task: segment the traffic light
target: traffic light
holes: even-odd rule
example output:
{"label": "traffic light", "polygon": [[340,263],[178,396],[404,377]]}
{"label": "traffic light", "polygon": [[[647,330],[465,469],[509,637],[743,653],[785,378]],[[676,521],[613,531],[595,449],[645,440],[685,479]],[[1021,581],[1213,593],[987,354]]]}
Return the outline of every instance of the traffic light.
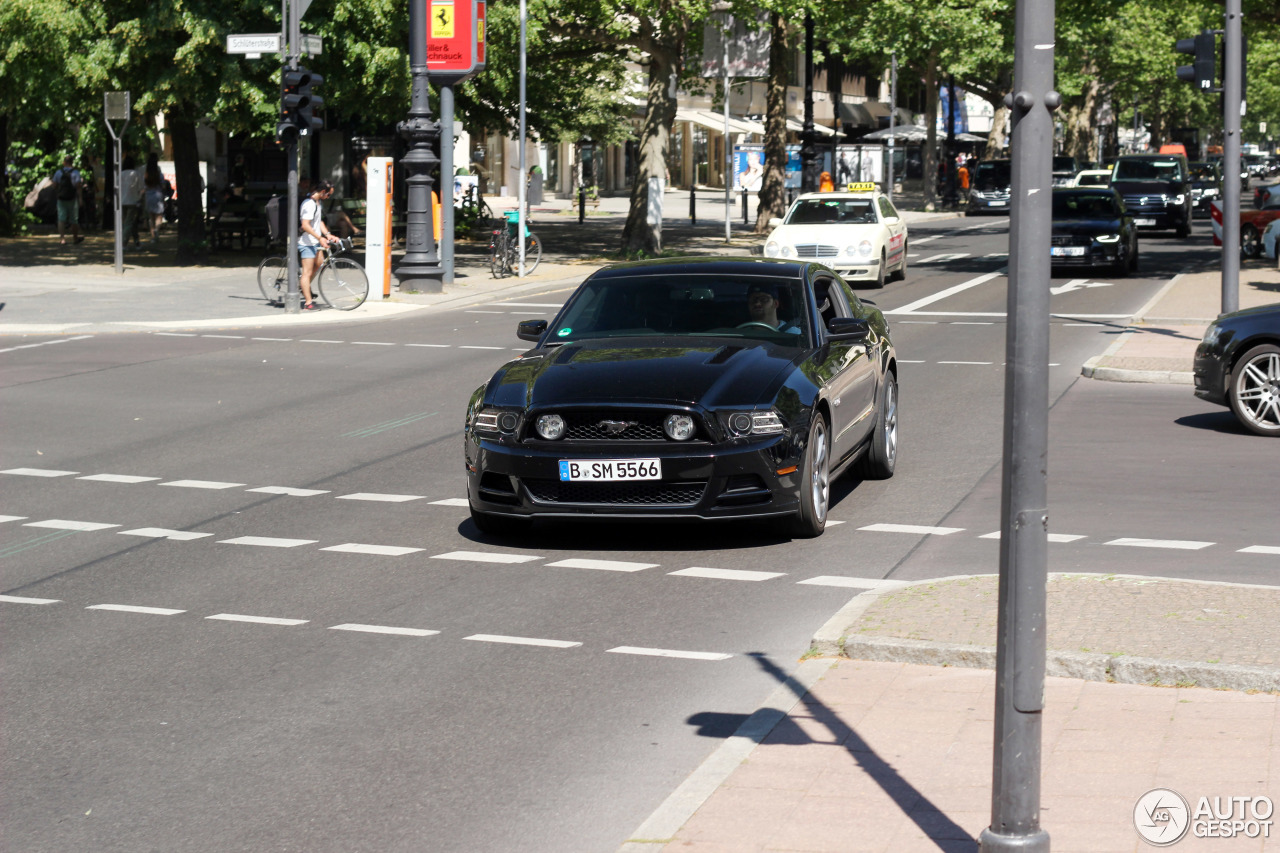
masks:
{"label": "traffic light", "polygon": [[323,82],[323,78],[304,67],[293,69],[284,67],[281,74],[281,115],[276,132],[277,141],[286,145],[296,144],[300,139],[323,127],[323,121],[313,115],[314,111],[323,106],[323,100],[313,93],[313,88]]}
{"label": "traffic light", "polygon": [[323,77],[300,66],[296,72],[290,72],[299,75],[297,92],[299,99],[297,106],[297,121],[300,136],[306,136],[323,128],[323,120],[315,116],[315,112],[323,108],[324,101],[313,91],[323,82]]}
{"label": "traffic light", "polygon": [[1216,82],[1216,38],[1213,32],[1206,30],[1192,38],[1180,39],[1175,43],[1175,50],[1180,53],[1190,54],[1194,56],[1194,64],[1178,66],[1176,72],[1178,78],[1194,84],[1201,91],[1214,91]]}

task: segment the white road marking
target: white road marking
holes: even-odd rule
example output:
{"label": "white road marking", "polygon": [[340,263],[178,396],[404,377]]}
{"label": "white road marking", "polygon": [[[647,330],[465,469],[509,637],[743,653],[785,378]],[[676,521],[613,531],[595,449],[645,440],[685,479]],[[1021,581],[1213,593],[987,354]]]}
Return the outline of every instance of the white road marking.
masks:
{"label": "white road marking", "polygon": [[205,617],[206,620],[216,620],[287,626],[296,626],[305,624],[310,620],[300,619],[290,619],[270,617],[263,617],[225,613]]}
{"label": "white road marking", "polygon": [[1156,548],[1186,550],[1199,550],[1217,544],[1212,542],[1180,540],[1170,540],[1135,538],[1120,538],[1109,541],[1103,544],[1135,547]]}
{"label": "white road marking", "polygon": [[363,345],[386,346],[395,346],[396,344],[392,342],[376,342],[354,341],[351,345]]}
{"label": "white road marking", "polygon": [[291,342],[294,340],[287,338],[265,337],[254,337],[250,340],[261,341],[284,342]]}
{"label": "white road marking", "polygon": [[[1048,533],[1046,541],[1060,543],[1068,543],[1087,538],[1085,535],[1079,535]],[[984,539],[993,539],[998,540],[1002,538],[1001,530],[982,535],[977,538]]]}
{"label": "white road marking", "polygon": [[151,538],[163,538],[176,541],[188,541],[208,537],[215,534],[189,531],[183,531],[149,527],[123,531],[118,531],[118,535],[133,535]]}
{"label": "white road marking", "polygon": [[153,481],[161,479],[157,477],[126,475],[106,474],[97,474],[76,478],[82,480],[132,484]]}
{"label": "white road marking", "polygon": [[563,303],[528,303],[506,302],[498,302],[496,303],[488,303],[488,307],[535,307],[558,308],[563,307]]}
{"label": "white road marking", "polygon": [[464,551],[455,551],[432,556],[431,559],[448,559],[466,561],[490,563],[517,564],[544,559],[541,556]]}
{"label": "white road marking", "polygon": [[938,361],[937,364],[962,365],[991,365],[993,362],[985,361]]}
{"label": "white road marking", "polygon": [[580,642],[565,641],[487,634],[477,634],[462,638],[465,640],[546,647],[567,649],[582,646]]}
{"label": "white road marking", "polygon": [[312,496],[329,493],[329,490],[304,489],[279,486],[267,486],[255,488],[245,490],[250,492],[303,497]]}
{"label": "white road marking", "polygon": [[994,325],[994,322],[988,321],[953,321],[951,325],[968,325],[989,326]]}
{"label": "white road marking", "polygon": [[60,603],[60,600],[25,597],[6,595],[0,595],[0,602],[27,604],[47,605],[54,603]]}
{"label": "white road marking", "polygon": [[922,259],[916,261],[916,264],[935,263],[939,263],[971,257],[969,253],[951,253],[949,254],[941,254]]}
{"label": "white road marking", "polygon": [[495,346],[462,345],[458,348],[468,349],[485,350],[499,350],[504,349],[503,347]]}
{"label": "white road marking", "polygon": [[846,523],[845,521],[832,520],[828,520],[825,525],[829,527],[832,526],[837,526]]}
{"label": "white road marking", "polygon": [[876,589],[884,582],[880,580],[848,577],[844,576],[820,576],[797,582],[798,585],[814,585],[832,587],[867,589]]}
{"label": "white road marking", "polygon": [[368,493],[354,493],[346,495],[340,495],[335,499],[348,500],[376,501],[385,502],[404,502],[422,499],[426,496],[390,494]]}
{"label": "white road marking", "polygon": [[404,346],[417,347],[444,348],[451,348],[452,345],[440,344],[412,343],[409,343]]}
{"label": "white road marking", "polygon": [[202,334],[201,337],[212,338],[235,339],[243,339],[247,336],[239,335],[232,335],[210,334]]}
{"label": "white road marking", "polygon": [[963,528],[897,524],[875,524],[859,528],[860,531],[902,533],[929,535],[946,535],[963,531]]}
{"label": "white road marking", "polygon": [[899,359],[898,362],[900,364],[924,364],[928,362],[921,360],[907,360]]}
{"label": "white road marking", "polygon": [[462,498],[449,498],[430,502],[432,505],[436,505],[460,507],[469,507],[469,500]]}
{"label": "white road marking", "polygon": [[725,660],[731,658],[732,654],[689,651],[623,646],[619,646],[605,651],[613,653],[699,660],[712,661]]}
{"label": "white road marking", "polygon": [[1087,327],[1096,329],[1100,328],[1100,324],[1096,323],[1065,323],[1061,325],[1064,327]]}
{"label": "white road marking", "polygon": [[1280,547],[1272,546],[1250,546],[1239,550],[1238,553],[1266,554],[1271,555],[1280,555]]}
{"label": "white road marking", "polygon": [[16,468],[2,471],[0,473],[25,476],[44,477],[58,477],[75,475],[79,473],[74,471],[66,471],[47,469],[25,468]]}
{"label": "white road marking", "polygon": [[913,324],[932,325],[936,325],[940,324],[940,321],[930,321],[908,320],[898,321],[898,324]]}
{"label": "white road marking", "polygon": [[87,606],[85,609],[124,612],[154,615],[176,615],[186,612],[185,610],[151,607],[127,605],[105,604]]}
{"label": "white road marking", "polygon": [[191,488],[215,490],[219,490],[243,487],[248,484],[238,483],[184,479],[161,483],[158,485],[186,488]]}
{"label": "white road marking", "polygon": [[699,567],[691,567],[681,570],[669,572],[669,575],[729,580],[748,581],[759,582],[782,576],[787,573],[739,570],[733,570]]}
{"label": "white road marking", "polygon": [[371,633],[420,637],[432,636],[441,633],[434,630],[418,629],[351,623],[347,623],[339,625],[330,626],[330,630],[340,630]]}
{"label": "white road marking", "polygon": [[400,556],[422,551],[422,548],[374,545],[353,543],[348,543],[319,549],[323,551],[389,556]]}
{"label": "white road marking", "polygon": [[160,332],[156,332],[152,334],[159,336],[170,336],[189,337],[193,337],[198,336],[194,333],[182,333]]}
{"label": "white road marking", "polygon": [[315,339],[302,339],[298,342],[308,342],[330,344],[341,344],[346,342],[338,340]]}
{"label": "white road marking", "polygon": [[971,288],[1007,274],[1007,269],[994,272],[985,274],[945,289],[927,297],[918,300],[900,308],[886,311],[883,313],[892,315],[913,313],[924,307]]}
{"label": "white road marking", "polygon": [[657,567],[658,564],[618,561],[574,558],[546,564],[546,566],[622,572],[634,572]]}
{"label": "white road marking", "polygon": [[29,522],[22,526],[81,531],[97,531],[121,526],[122,525],[55,519],[35,522]]}
{"label": "white road marking", "polygon": [[253,536],[244,536],[226,540],[218,540],[218,544],[233,544],[264,547],[289,548],[316,543],[319,540],[281,538]]}
{"label": "white road marking", "polygon": [[15,521],[22,520],[29,517],[24,516],[20,516],[0,515],[0,523],[11,521]]}
{"label": "white road marking", "polygon": [[468,310],[463,313],[486,314],[504,314],[508,312],[497,311],[479,310]]}

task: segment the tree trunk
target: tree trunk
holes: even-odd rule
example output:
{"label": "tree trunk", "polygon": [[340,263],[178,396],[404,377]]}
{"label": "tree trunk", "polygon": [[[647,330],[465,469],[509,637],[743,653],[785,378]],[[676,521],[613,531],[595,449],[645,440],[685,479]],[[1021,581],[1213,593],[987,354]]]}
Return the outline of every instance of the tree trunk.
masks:
{"label": "tree trunk", "polygon": [[983,160],[989,160],[997,159],[1004,156],[1005,141],[1010,129],[1009,110],[1001,101],[995,103],[992,127],[984,153]]}
{"label": "tree trunk", "polygon": [[649,55],[648,99],[639,141],[639,164],[630,200],[630,208],[622,236],[623,250],[628,256],[635,255],[658,256],[661,251],[661,223],[649,222],[649,187],[651,178],[666,178],[666,158],[677,104],[670,92],[670,76],[677,70],[675,60],[677,54],[662,50],[653,50]]}
{"label": "tree trunk", "polygon": [[[13,233],[15,214],[14,206],[10,204],[9,189],[9,181],[7,169],[0,168],[0,235],[8,236]],[[9,138],[8,133],[9,117],[5,114],[0,114],[0,164],[7,164],[9,160]]]}
{"label": "tree trunk", "polygon": [[930,55],[925,71],[924,84],[926,91],[926,107],[925,111],[926,133],[926,140],[923,153],[923,190],[924,208],[927,212],[935,210],[937,205],[937,123],[939,103],[939,96],[937,76],[937,57],[935,53]]}
{"label": "tree trunk", "polygon": [[182,265],[202,262],[207,254],[202,199],[204,189],[199,172],[199,156],[195,121],[171,110],[166,116],[166,128],[171,136],[177,185],[176,189],[178,212],[178,247],[177,262]]}
{"label": "tree trunk", "polygon": [[770,46],[770,68],[767,88],[766,107],[765,159],[763,176],[758,198],[757,222],[754,230],[756,234],[765,235],[771,230],[768,222],[772,218],[785,216],[786,210],[785,170],[787,161],[786,140],[786,96],[790,65],[790,51],[786,42],[786,24],[782,16],[776,12],[770,12],[771,41]]}
{"label": "tree trunk", "polygon": [[[1081,103],[1067,110],[1064,120],[1064,153],[1076,158],[1079,163],[1093,160],[1094,139],[1093,122],[1097,107],[1099,88],[1096,76],[1092,76],[1083,93]],[[1091,63],[1084,69],[1091,75],[1096,73]]]}

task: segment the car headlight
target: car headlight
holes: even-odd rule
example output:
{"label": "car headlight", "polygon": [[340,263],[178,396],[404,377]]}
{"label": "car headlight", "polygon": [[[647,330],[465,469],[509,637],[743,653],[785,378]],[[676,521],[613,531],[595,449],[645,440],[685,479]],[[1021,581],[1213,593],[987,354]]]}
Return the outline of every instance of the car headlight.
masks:
{"label": "car headlight", "polygon": [[1184,203],[1186,199],[1186,194],[1179,194],[1173,198],[1173,203],[1176,205],[1180,205]]}
{"label": "car headlight", "polygon": [[786,258],[792,257],[794,253],[792,247],[788,246],[783,246],[781,249],[781,257]]}
{"label": "car headlight", "polygon": [[1215,197],[1219,195],[1219,190],[1216,188],[1207,188],[1203,190],[1203,195],[1206,197]]}
{"label": "car headlight", "polygon": [[1222,330],[1220,326],[1216,324],[1210,324],[1205,331],[1202,341],[1202,345],[1209,348],[1216,346]]}
{"label": "car headlight", "polygon": [[845,250],[845,255],[849,257],[855,257],[858,253],[858,247],[852,245],[848,245]]}
{"label": "car headlight", "polygon": [[731,434],[735,436],[762,435],[772,435],[785,433],[785,425],[781,418],[776,411],[752,411],[727,413],[724,417],[724,422]]}
{"label": "car headlight", "polygon": [[1117,233],[1113,234],[1105,234],[1096,236],[1096,240],[1101,243],[1117,243],[1120,239],[1120,234]]}
{"label": "car headlight", "polygon": [[566,423],[562,416],[555,414],[545,414],[538,417],[535,422],[535,429],[539,436],[547,440],[557,440],[563,437],[566,429]]}
{"label": "car headlight", "polygon": [[484,408],[475,412],[471,427],[479,434],[493,436],[504,434],[512,434],[517,431],[520,421],[520,415],[515,411],[490,408]]}
{"label": "car headlight", "polygon": [[780,245],[777,241],[771,240],[766,243],[764,251],[765,256],[768,257],[775,258],[780,256]]}
{"label": "car headlight", "polygon": [[868,240],[863,240],[858,246],[858,253],[863,257],[870,257],[873,248],[872,243]]}
{"label": "car headlight", "polygon": [[664,421],[664,431],[669,438],[678,441],[684,441],[692,438],[696,431],[694,419],[690,415],[681,413],[669,414]]}

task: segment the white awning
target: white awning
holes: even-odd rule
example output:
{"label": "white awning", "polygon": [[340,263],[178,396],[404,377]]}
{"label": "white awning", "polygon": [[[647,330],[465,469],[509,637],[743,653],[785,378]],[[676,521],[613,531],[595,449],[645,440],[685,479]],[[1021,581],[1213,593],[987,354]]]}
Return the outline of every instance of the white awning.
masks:
{"label": "white awning", "polygon": [[[802,133],[804,128],[802,120],[787,116],[786,123],[787,130],[798,133]],[[815,132],[820,135],[835,136],[835,130],[815,122],[814,127]]]}
{"label": "white awning", "polygon": [[[705,128],[723,134],[725,129],[725,116],[710,111],[678,108],[676,113],[675,122],[689,122]],[[729,121],[730,133],[740,133],[764,135],[764,127],[759,124],[730,116]]]}

